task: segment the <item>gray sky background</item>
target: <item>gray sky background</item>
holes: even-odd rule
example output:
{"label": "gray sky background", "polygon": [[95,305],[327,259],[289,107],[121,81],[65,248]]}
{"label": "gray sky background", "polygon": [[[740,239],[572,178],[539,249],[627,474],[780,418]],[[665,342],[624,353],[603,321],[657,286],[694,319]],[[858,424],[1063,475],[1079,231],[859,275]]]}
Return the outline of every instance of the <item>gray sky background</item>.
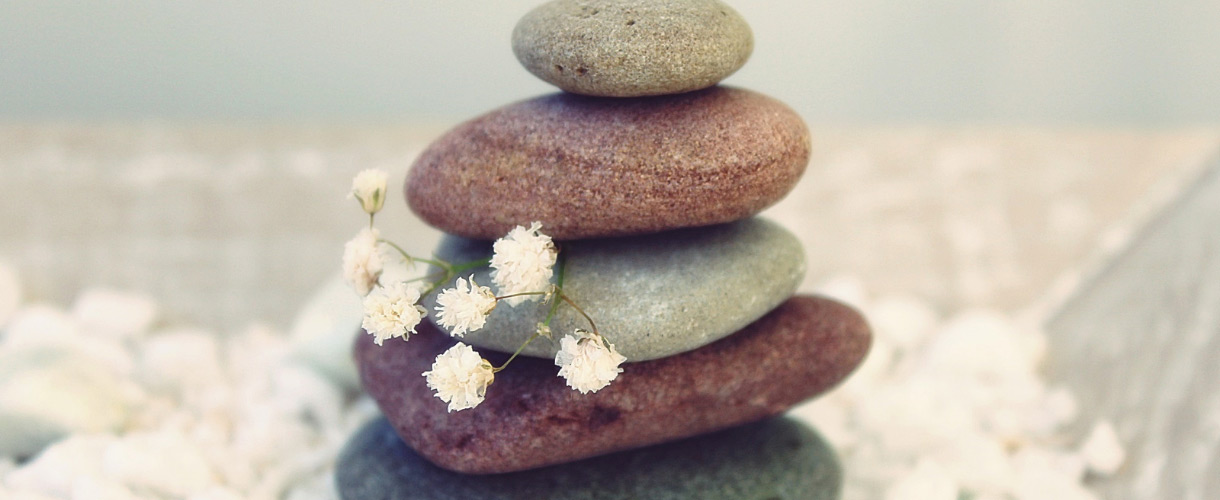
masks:
{"label": "gray sky background", "polygon": [[[515,100],[553,90],[521,69],[512,54],[508,39],[516,20],[539,0],[79,0],[0,0],[0,120],[302,120],[367,122],[463,119]],[[754,56],[728,83],[765,92],[793,105],[810,123],[1016,123],[1148,125],[1153,126],[1214,123],[1220,118],[1220,2],[1209,0],[1162,2],[1131,0],[856,0],[743,0],[728,2],[750,21],[757,41]]]}

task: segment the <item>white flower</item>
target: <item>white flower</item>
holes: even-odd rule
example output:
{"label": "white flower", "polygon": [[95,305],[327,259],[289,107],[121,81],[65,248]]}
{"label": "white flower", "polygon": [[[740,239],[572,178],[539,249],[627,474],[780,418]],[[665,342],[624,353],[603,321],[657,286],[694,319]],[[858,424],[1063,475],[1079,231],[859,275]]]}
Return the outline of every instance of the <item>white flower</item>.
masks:
{"label": "white flower", "polygon": [[363,301],[364,316],[362,324],[363,328],[374,336],[376,345],[381,345],[384,340],[400,336],[406,341],[408,332],[413,333],[427,311],[416,303],[420,297],[420,291],[401,282],[387,287],[377,287]]}
{"label": "white flower", "polygon": [[345,244],[343,259],[343,269],[345,281],[361,296],[368,295],[380,277],[382,270],[382,261],[378,249],[379,232],[375,229],[365,228],[354,238]]}
{"label": "white flower", "polygon": [[471,274],[468,286],[466,279],[458,278],[454,288],[444,290],[436,297],[437,324],[451,329],[452,336],[462,337],[467,331],[476,331],[484,326],[487,316],[495,307],[497,302],[495,294],[487,287],[478,285]]}
{"label": "white flower", "polygon": [[363,210],[370,214],[374,214],[381,210],[385,199],[387,176],[385,171],[373,169],[360,171],[354,178],[349,198],[356,198],[361,204]]}
{"label": "white flower", "polygon": [[[533,222],[528,229],[518,225],[504,237],[496,241],[493,246],[494,253],[489,265],[493,268],[491,276],[501,295],[509,295],[526,292],[546,291],[549,287],[553,267],[557,259],[557,251],[551,238],[540,232],[541,222]],[[541,295],[528,295],[504,299],[511,307],[528,300],[538,300]]]}
{"label": "white flower", "polygon": [[449,412],[457,411],[474,407],[483,402],[487,386],[493,382],[494,376],[491,364],[482,358],[469,345],[458,343],[437,357],[430,371],[424,372],[428,387],[436,392],[436,397],[447,403]]}
{"label": "white flower", "polygon": [[595,392],[609,385],[623,370],[618,366],[626,360],[619,352],[600,335],[577,329],[573,336],[565,336],[561,341],[561,347],[555,358],[555,364],[560,367],[559,375],[567,380],[567,385],[582,393]]}

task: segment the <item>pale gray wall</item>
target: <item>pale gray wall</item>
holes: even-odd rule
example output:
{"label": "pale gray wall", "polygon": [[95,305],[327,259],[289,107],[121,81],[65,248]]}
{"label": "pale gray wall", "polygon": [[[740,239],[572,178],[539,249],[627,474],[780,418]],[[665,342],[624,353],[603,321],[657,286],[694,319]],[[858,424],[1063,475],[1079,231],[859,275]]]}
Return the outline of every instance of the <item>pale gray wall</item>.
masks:
{"label": "pale gray wall", "polygon": [[[518,66],[507,42],[513,25],[537,0],[0,0],[0,119],[209,119],[391,121],[464,118],[515,99],[550,91]],[[762,90],[790,103],[811,122],[993,122],[1163,124],[1214,122],[1220,117],[1220,1],[1060,0],[814,0],[739,0],[731,2],[751,23],[756,33],[756,55],[729,83]]]}

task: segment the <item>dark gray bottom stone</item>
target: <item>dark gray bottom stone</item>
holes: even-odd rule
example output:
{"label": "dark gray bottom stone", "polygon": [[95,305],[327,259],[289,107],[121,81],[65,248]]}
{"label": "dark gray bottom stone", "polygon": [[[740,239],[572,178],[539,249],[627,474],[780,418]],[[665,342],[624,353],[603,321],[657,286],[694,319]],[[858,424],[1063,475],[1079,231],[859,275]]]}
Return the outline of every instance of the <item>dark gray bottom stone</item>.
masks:
{"label": "dark gray bottom stone", "polygon": [[434,500],[529,499],[610,500],[614,499],[835,500],[841,495],[842,471],[834,452],[824,439],[804,424],[785,418],[776,418],[694,438],[529,471],[490,475],[465,475],[437,468],[407,447],[383,418],[368,424],[350,440],[339,457],[335,479],[340,496],[345,500]]}

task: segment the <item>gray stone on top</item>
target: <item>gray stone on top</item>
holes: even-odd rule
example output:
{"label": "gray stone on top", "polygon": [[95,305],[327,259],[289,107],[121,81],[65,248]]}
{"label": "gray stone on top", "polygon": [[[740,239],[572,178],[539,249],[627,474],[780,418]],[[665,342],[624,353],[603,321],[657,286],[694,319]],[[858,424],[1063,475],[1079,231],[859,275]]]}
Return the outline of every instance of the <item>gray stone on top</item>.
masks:
{"label": "gray stone on top", "polygon": [[753,38],[749,26],[737,12],[718,0],[555,0],[535,8],[519,21],[512,35],[513,52],[526,69],[541,79],[572,93],[610,97],[633,97],[682,93],[712,86],[742,67],[753,51]]}
{"label": "gray stone on top", "polygon": [[[804,250],[794,235],[775,223],[758,217],[733,223],[632,237],[570,241],[561,244],[561,258],[567,258],[564,291],[595,320],[601,331],[630,362],[656,359],[692,350],[740,330],[792,296],[805,273]],[[473,345],[513,353],[536,329],[536,324],[545,318],[550,304],[536,301],[511,306],[501,301],[491,313],[483,329],[465,334],[463,341]],[[556,340],[537,339],[523,351],[523,355],[551,358],[557,353],[560,338],[578,328],[589,329],[589,324],[571,307],[562,303],[551,325]],[[435,254],[454,264],[488,258],[491,254],[491,242],[447,236]],[[487,267],[473,273],[478,284],[494,287]],[[423,301],[430,314],[435,314],[435,293]]]}
{"label": "gray stone on top", "polygon": [[341,498],[348,500],[447,500],[514,499],[594,500],[639,499],[666,500],[691,499],[718,500],[836,500],[842,488],[842,469],[831,447],[811,429],[795,420],[776,418],[680,441],[530,471],[489,475],[467,475],[444,470],[428,462],[407,447],[383,418],[368,424],[349,441],[339,458],[334,478]]}

